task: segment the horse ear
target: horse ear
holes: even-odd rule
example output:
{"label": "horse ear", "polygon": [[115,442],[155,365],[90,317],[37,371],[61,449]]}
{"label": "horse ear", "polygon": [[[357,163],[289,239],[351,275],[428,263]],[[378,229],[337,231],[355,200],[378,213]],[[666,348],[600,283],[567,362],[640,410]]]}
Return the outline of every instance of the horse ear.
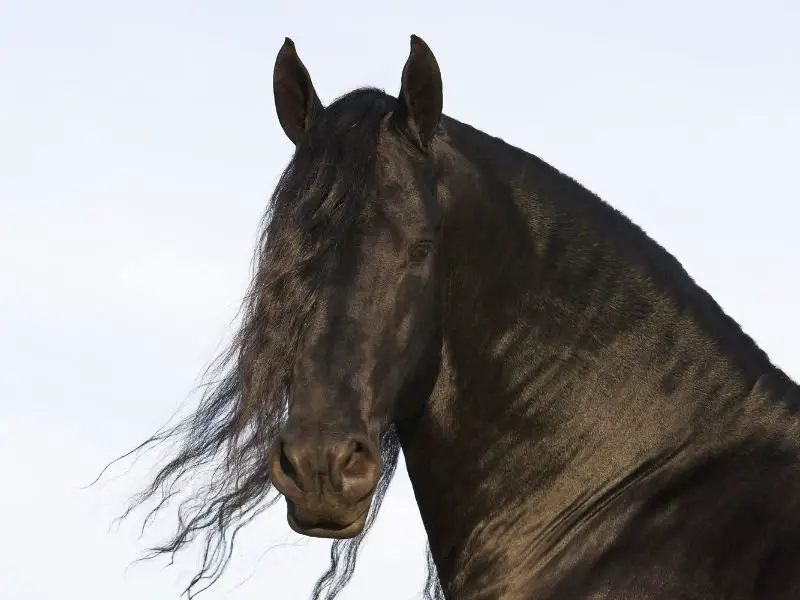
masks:
{"label": "horse ear", "polygon": [[324,110],[322,105],[316,93],[307,69],[297,55],[293,41],[287,37],[276,58],[273,75],[273,86],[276,109],[279,121],[285,133],[296,146],[303,135],[310,127],[315,117]]}
{"label": "horse ear", "polygon": [[410,53],[402,73],[401,89],[392,119],[398,128],[408,133],[419,146],[426,149],[435,133],[441,117],[443,101],[441,73],[437,62],[432,52],[426,43],[416,35],[411,35]]}

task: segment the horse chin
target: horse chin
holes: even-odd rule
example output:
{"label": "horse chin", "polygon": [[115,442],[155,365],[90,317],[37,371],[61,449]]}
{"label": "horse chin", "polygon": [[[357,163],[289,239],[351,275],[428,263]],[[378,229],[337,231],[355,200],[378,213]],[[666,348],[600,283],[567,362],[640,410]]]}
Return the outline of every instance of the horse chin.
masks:
{"label": "horse chin", "polygon": [[359,502],[355,506],[345,507],[340,505],[335,507],[318,505],[313,507],[298,505],[287,498],[286,505],[286,520],[294,532],[310,537],[333,539],[342,539],[353,538],[363,531],[367,521],[371,498],[366,498],[367,502]]}
{"label": "horse chin", "polygon": [[346,539],[355,537],[363,531],[366,521],[366,514],[351,522],[349,524],[343,525],[330,521],[323,521],[311,523],[307,523],[299,521],[292,515],[288,513],[287,520],[290,528],[297,533],[310,537],[330,539]]}

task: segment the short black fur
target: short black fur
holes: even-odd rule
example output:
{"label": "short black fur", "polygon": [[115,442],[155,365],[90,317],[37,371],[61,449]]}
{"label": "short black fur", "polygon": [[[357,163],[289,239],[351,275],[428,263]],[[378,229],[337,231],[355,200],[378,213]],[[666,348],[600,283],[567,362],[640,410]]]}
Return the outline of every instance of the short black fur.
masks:
{"label": "short black fur", "polygon": [[[297,149],[268,206],[240,332],[218,366],[220,375],[193,416],[145,444],[178,439],[184,444],[135,503],[180,493],[191,476],[210,466],[208,481],[180,506],[177,533],[155,553],[177,552],[198,535],[206,535],[206,558],[189,592],[218,577],[227,563],[236,530],[277,499],[272,484],[286,497],[289,525],[304,534],[334,538],[330,568],[314,589],[313,598],[334,597],[351,578],[359,545],[376,515],[402,450],[430,543],[427,597],[572,599],[577,598],[788,598],[800,595],[800,390],[668,253],[619,212],[536,157],[441,114],[441,79],[432,52],[414,37],[405,73],[419,78],[396,99],[373,89],[358,90],[319,110],[302,94],[278,107],[280,120]],[[291,44],[275,63],[286,89],[314,89]]]}

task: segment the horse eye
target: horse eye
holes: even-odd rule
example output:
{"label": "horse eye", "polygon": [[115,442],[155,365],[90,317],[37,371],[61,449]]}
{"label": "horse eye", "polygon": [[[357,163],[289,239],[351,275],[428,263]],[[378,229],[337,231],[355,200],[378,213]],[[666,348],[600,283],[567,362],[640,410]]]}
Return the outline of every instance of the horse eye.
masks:
{"label": "horse eye", "polygon": [[432,242],[428,240],[415,242],[409,249],[409,257],[410,261],[416,263],[423,262],[429,255],[432,249]]}

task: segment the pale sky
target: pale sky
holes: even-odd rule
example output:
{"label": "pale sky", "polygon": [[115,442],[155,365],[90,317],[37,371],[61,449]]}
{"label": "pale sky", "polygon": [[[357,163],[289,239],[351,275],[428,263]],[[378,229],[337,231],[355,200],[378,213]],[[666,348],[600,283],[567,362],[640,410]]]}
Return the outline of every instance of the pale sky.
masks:
{"label": "pale sky", "polygon": [[[146,438],[186,399],[229,328],[246,285],[257,226],[269,194],[292,149],[275,116],[271,84],[272,63],[285,35],[293,38],[324,102],[363,84],[397,92],[411,32],[423,36],[438,57],[443,76],[445,113],[539,155],[626,213],[675,255],[785,370],[800,378],[800,265],[800,181],[800,3],[793,0],[710,1],[642,2],[485,2],[475,9],[462,2],[187,1],[6,0],[0,3],[0,446],[2,541],[0,545],[0,596],[5,600],[173,600],[197,565],[189,554],[168,570],[159,561],[127,567],[144,549],[135,520],[109,531],[129,492],[145,481],[142,468],[99,487],[80,491],[106,462]],[[242,534],[229,572],[203,599],[304,599],[327,563],[328,544],[289,533],[282,502]],[[411,600],[421,593],[425,539],[403,465],[344,598]],[[144,541],[159,540],[159,526]]]}

